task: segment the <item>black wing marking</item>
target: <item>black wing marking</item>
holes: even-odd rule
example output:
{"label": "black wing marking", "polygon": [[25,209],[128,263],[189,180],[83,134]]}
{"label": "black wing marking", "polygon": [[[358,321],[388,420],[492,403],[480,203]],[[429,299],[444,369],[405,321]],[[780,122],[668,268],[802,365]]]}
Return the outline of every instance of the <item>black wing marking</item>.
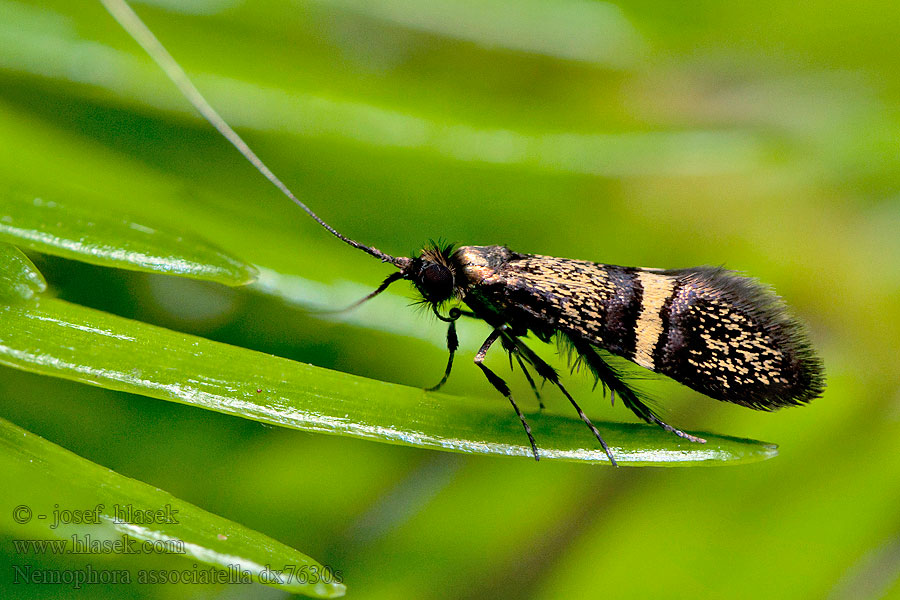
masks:
{"label": "black wing marking", "polygon": [[556,331],[576,341],[602,348],[651,370],[670,377],[710,397],[768,411],[786,405],[805,403],[820,395],[824,387],[823,369],[799,323],[788,315],[782,302],[772,291],[756,281],[725,269],[701,268],[668,271],[624,267],[534,255],[513,255],[496,273],[498,277],[490,287],[491,301],[544,338]]}

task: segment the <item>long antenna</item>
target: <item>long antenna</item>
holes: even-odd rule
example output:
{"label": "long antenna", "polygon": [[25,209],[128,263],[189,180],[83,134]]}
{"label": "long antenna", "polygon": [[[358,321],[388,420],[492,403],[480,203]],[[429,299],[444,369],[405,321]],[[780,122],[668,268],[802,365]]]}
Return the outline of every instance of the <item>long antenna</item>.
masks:
{"label": "long antenna", "polygon": [[322,219],[294,195],[288,187],[273,173],[244,141],[227,123],[209,103],[191,81],[185,72],[133,10],[124,0],[100,0],[111,15],[147,53],[169,78],[195,109],[239,151],[253,166],[285,195],[324,228],[340,240],[377,258],[383,262],[389,262],[402,269],[410,262],[408,258],[394,257],[373,247],[362,244],[341,234]]}

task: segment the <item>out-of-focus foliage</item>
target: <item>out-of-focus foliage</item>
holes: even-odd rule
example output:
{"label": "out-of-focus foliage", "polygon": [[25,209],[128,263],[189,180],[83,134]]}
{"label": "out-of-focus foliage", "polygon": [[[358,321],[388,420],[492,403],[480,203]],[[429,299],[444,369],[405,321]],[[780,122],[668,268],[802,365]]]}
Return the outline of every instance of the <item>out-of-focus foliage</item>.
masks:
{"label": "out-of-focus foliage", "polygon": [[[877,598],[900,593],[900,459],[895,449],[900,429],[900,183],[897,7],[892,3],[672,2],[322,0],[318,1],[156,0],[135,6],[214,104],[300,196],[341,231],[396,255],[412,252],[431,236],[467,243],[505,243],[518,250],[621,264],[674,267],[721,263],[770,282],[806,322],[827,366],[828,392],[809,406],[767,415],[712,401],[667,382],[643,381],[679,426],[777,442],[781,455],[774,460],[726,469],[614,469],[448,454],[272,428],[208,411],[4,368],[0,376],[0,416],[74,452],[308,553],[342,573],[351,593],[363,597],[524,597]],[[4,189],[77,203],[81,213],[105,223],[150,223],[161,231],[189,233],[260,271],[250,290],[98,267],[39,254],[4,253],[31,294],[42,291],[40,272],[61,299],[209,339],[407,386],[432,385],[444,368],[443,327],[411,309],[401,288],[350,314],[323,320],[304,308],[342,305],[372,289],[387,273],[385,267],[329,237],[280,196],[192,111],[98,3],[85,0],[0,1],[0,178]],[[462,351],[446,392],[502,403],[467,359],[487,333],[484,326],[461,328]],[[2,594],[36,598],[68,588],[12,584],[10,563],[62,570],[76,564],[64,557],[16,555],[4,536]],[[207,586],[97,586],[78,590],[82,595],[162,598],[209,593]],[[632,420],[625,408],[609,406],[586,378],[574,374],[565,381],[597,420]],[[568,403],[547,390],[548,414],[570,415]],[[517,372],[507,377],[525,404],[530,390]],[[551,346],[539,352],[564,369]],[[500,351],[488,363],[507,372]],[[157,556],[162,569],[180,564]]]}
{"label": "out-of-focus foliage", "polygon": [[[0,496],[8,513],[0,523],[0,530],[16,554],[28,554],[27,542],[66,541],[71,552],[82,548],[82,554],[98,559],[104,554],[176,554],[229,572],[236,583],[248,584],[258,581],[274,584],[268,575],[266,561],[276,561],[311,570],[324,571],[324,567],[313,560],[265,536],[179,500],[163,491],[91,463],[4,420],[0,420],[0,463],[4,480]],[[282,590],[320,597],[342,596],[345,588],[335,581],[298,581],[277,582]],[[14,561],[12,567],[13,585],[33,584],[29,577],[31,563]],[[70,587],[77,589],[90,583],[87,566],[76,560],[71,571],[83,571],[83,581],[74,580]],[[104,543],[119,544],[120,552],[99,550]],[[119,581],[101,582],[112,586],[125,584],[124,574]],[[148,510],[155,512],[151,520],[142,515]],[[126,571],[121,562],[112,571]],[[139,575],[134,574],[134,582],[140,584]]]}

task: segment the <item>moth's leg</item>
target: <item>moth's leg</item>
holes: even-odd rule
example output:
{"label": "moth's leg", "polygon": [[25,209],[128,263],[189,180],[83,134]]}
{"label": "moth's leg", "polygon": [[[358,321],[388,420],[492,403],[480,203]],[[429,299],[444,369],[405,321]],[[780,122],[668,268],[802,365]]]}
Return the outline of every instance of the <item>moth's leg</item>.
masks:
{"label": "moth's leg", "polygon": [[430,388],[426,388],[426,391],[435,391],[442,387],[445,384],[449,377],[452,369],[455,353],[458,348],[458,340],[456,330],[455,320],[449,322],[447,336],[447,346],[449,353],[448,360],[444,375],[438,383]]}
{"label": "moth's leg", "polygon": [[540,376],[558,387],[574,407],[582,420],[589,428],[597,439],[613,466],[617,466],[617,463],[603,438],[600,433],[580,407],[559,380],[558,374],[554,368],[547,363],[525,344],[522,340],[508,336],[515,343],[517,351],[534,367]]}
{"label": "moth's leg", "polygon": [[671,426],[661,420],[648,406],[632,395],[624,394],[620,394],[624,405],[640,418],[649,423],[655,423],[667,431],[690,441],[698,443],[706,443],[705,439],[692,435]]}
{"label": "moth's leg", "polygon": [[706,443],[705,439],[689,434],[669,425],[660,419],[651,408],[639,399],[636,393],[596,351],[589,344],[575,343],[575,348],[598,379],[609,388],[614,396],[618,395],[622,402],[627,407],[639,418],[648,423],[655,424],[667,431],[690,441],[700,443]]}
{"label": "moth's leg", "polygon": [[484,373],[490,383],[502,394],[509,400],[522,423],[532,448],[535,461],[539,460],[538,450],[530,428],[522,413],[516,404],[509,388],[505,381],[498,376],[490,369],[483,364],[487,352],[493,343],[498,339],[501,334],[501,330],[495,329],[487,338],[474,358],[474,362]]}
{"label": "moth's leg", "polygon": [[507,353],[509,361],[510,370],[514,372],[514,365],[513,360],[514,358],[522,370],[538,402],[541,411],[545,408],[538,388],[519,352],[517,346],[518,338],[512,335],[508,331],[504,331],[500,340],[504,349]]}
{"label": "moth's leg", "polygon": [[462,312],[456,308],[451,309],[449,313],[449,317],[444,317],[439,314],[436,306],[433,306],[434,313],[443,321],[448,322],[447,343],[449,354],[448,362],[443,377],[436,385],[426,389],[426,391],[435,391],[442,387],[448,379],[452,369],[455,353],[459,345],[456,330],[456,321]]}
{"label": "moth's leg", "polygon": [[533,379],[520,355],[515,352],[515,357],[523,372],[527,381],[532,389],[535,396],[538,401],[539,407],[542,411],[546,408],[543,402],[539,391]]}

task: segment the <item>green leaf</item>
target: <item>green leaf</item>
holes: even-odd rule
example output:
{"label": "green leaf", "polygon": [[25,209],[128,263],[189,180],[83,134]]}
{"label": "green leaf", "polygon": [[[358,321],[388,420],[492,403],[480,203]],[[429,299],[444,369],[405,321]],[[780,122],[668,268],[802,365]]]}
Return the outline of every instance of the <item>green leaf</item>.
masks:
{"label": "green leaf", "polygon": [[[50,298],[33,303],[0,307],[0,363],[43,374],[187,404],[281,426],[378,440],[389,443],[472,453],[530,456],[531,452],[519,421],[501,398],[479,399],[461,398],[359,377],[178,333]],[[760,442],[706,434],[707,444],[690,443],[655,427],[634,424],[596,423],[620,464],[626,465],[665,465],[736,464],[767,459],[777,454],[774,446]],[[609,464],[605,455],[580,420],[548,414],[528,415],[543,458]]]}
{"label": "green leaf", "polygon": [[42,275],[28,258],[16,247],[6,243],[0,242],[0,302],[16,302],[29,299],[46,290],[47,285]]}
{"label": "green leaf", "polygon": [[250,283],[256,276],[255,268],[187,233],[161,229],[156,226],[132,221],[119,215],[83,210],[49,197],[5,189],[0,200],[0,239],[35,251],[104,266],[151,272],[163,273],[233,285]]}
{"label": "green leaf", "polygon": [[[319,581],[314,583],[294,577],[279,584],[273,581],[265,565],[277,570],[293,564],[296,574],[326,573],[325,568],[309,557],[260,533],[196,507],[162,490],[119,474],[76,455],[0,418],[0,514],[0,532],[19,540],[43,540],[57,538],[74,544],[73,536],[84,542],[121,541],[125,535],[140,542],[128,548],[140,548],[143,542],[155,552],[167,551],[228,571],[230,576],[269,584],[289,592],[324,598],[342,596],[346,588],[340,583]],[[57,523],[53,511],[80,511],[82,523]],[[151,524],[134,515],[146,514],[138,511],[160,511]]]}

